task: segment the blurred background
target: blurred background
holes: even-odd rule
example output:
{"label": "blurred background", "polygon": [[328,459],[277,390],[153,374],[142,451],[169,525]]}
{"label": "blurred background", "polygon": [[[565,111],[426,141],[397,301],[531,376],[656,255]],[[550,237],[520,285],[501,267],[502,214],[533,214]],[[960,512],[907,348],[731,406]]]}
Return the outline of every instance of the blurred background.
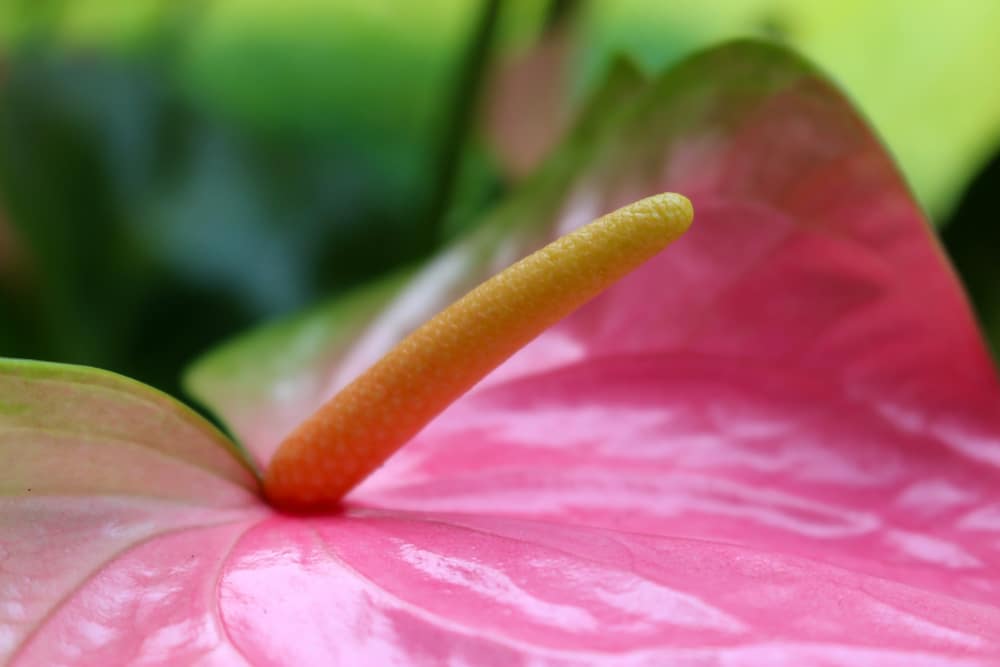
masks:
{"label": "blurred background", "polygon": [[1,0],[0,5],[0,355],[90,364],[118,371],[177,394],[182,366],[212,345],[256,323],[285,315],[434,252],[525,179],[560,137],[615,62],[625,57],[651,76],[692,52],[731,37],[751,35],[789,43],[822,67],[850,94],[889,146],[955,262],[995,346],[1000,340],[1000,89],[995,80],[1000,57],[1000,1],[883,0],[879,2],[813,0],[433,0],[409,1],[274,0]]}

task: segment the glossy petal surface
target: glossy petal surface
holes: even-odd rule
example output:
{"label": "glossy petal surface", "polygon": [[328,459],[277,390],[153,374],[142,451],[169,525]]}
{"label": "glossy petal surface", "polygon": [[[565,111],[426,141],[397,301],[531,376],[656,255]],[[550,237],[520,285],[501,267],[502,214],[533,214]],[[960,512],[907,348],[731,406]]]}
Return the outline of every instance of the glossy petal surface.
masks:
{"label": "glossy petal surface", "polygon": [[[331,391],[429,306],[416,298],[438,284],[440,299],[490,264],[650,191],[677,190],[691,194],[697,218],[688,238],[520,352],[434,422],[350,497],[349,507],[339,516],[289,517],[247,502],[239,484],[218,480],[221,490],[192,492],[186,506],[148,492],[46,498],[60,519],[21,510],[24,493],[5,500],[3,519],[19,533],[0,562],[0,586],[37,586],[4,608],[7,651],[18,650],[13,664],[103,664],[850,665],[990,665],[1000,649],[1000,390],[960,289],[889,159],[840,96],[803,64],[772,48],[741,44],[708,53],[681,67],[585,143],[571,143],[529,194],[407,286],[390,288],[388,308],[367,310],[358,335],[295,361]],[[262,435],[257,426],[310,406],[279,400],[293,375],[277,370],[251,389],[240,411],[219,405],[259,461],[266,460],[279,426]],[[251,350],[261,364],[277,363],[261,339],[229,349],[229,363]],[[307,340],[309,318],[284,330],[278,340]],[[79,573],[73,582],[25,570],[48,559],[46,571]],[[80,508],[92,508],[90,522],[69,519]],[[17,613],[31,624],[29,633],[9,621]],[[206,371],[219,391],[228,381]]]}
{"label": "glossy petal surface", "polygon": [[[173,588],[179,575],[199,559],[218,569],[218,552],[203,551],[210,543],[202,542],[189,553],[157,544],[166,535],[185,530],[208,531],[261,514],[253,476],[227,448],[232,446],[203,420],[165,395],[113,374],[80,367],[0,360],[0,457],[5,462],[0,477],[0,662],[21,655],[23,664],[88,664],[100,646],[111,662],[128,662],[128,652],[107,644],[115,634],[129,633],[128,644],[147,639],[130,631],[134,610],[119,607],[126,599],[146,596],[151,629],[176,618],[178,623],[190,623],[194,610],[185,604],[161,615],[162,603],[148,581],[165,593]],[[156,562],[133,555],[133,548],[160,556],[162,578],[150,573]],[[135,558],[136,567],[117,567],[122,559]]]}

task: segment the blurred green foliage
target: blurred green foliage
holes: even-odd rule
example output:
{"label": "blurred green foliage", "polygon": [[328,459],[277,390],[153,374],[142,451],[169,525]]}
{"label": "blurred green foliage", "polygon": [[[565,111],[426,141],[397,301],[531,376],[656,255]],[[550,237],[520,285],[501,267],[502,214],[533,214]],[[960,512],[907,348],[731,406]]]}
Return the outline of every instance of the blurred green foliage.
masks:
{"label": "blurred green foliage", "polygon": [[[782,0],[619,1],[427,0],[420,2],[299,0],[4,0],[0,5],[0,354],[88,364],[119,371],[175,393],[182,364],[223,337],[426,257],[514,186],[476,124],[489,74],[509,53],[529,50],[560,28],[573,37],[563,94],[571,114],[604,79],[617,54],[627,54],[652,74],[693,50],[734,34],[763,34],[791,42],[841,80],[882,131],[923,200],[941,220],[953,209],[958,217],[947,239],[979,306],[1000,314],[996,285],[1000,271],[981,247],[996,242],[995,174],[956,209],[953,205],[973,173],[995,149],[1000,131],[1000,89],[992,85],[1000,2],[975,0],[947,9],[938,3],[793,2]],[[983,320],[1000,332],[1000,320],[983,311]]]}
{"label": "blurred green foliage", "polygon": [[443,2],[387,6],[299,1],[277,5],[263,2],[92,2],[19,3],[19,34],[6,34],[6,79],[0,92],[0,182],[7,217],[27,262],[17,280],[5,280],[1,319],[3,354],[70,361],[111,368],[173,390],[180,364],[211,343],[256,321],[293,310],[323,296],[430,253],[450,230],[492,197],[499,182],[484,150],[456,135],[466,121],[452,110],[470,110],[466,100],[481,73],[484,6]]}

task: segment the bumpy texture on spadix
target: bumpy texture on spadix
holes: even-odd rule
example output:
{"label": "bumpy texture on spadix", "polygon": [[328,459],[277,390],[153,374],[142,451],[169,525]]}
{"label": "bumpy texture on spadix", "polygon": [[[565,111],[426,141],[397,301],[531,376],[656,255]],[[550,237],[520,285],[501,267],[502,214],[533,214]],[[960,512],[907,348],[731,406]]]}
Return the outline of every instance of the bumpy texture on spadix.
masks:
{"label": "bumpy texture on spadix", "polygon": [[271,501],[280,506],[304,508],[334,504],[444,409],[524,345],[666,247],[688,229],[694,215],[689,200],[677,194],[660,194],[627,205],[561,238],[489,279],[420,327],[300,425],[280,446],[265,475],[265,490]]}

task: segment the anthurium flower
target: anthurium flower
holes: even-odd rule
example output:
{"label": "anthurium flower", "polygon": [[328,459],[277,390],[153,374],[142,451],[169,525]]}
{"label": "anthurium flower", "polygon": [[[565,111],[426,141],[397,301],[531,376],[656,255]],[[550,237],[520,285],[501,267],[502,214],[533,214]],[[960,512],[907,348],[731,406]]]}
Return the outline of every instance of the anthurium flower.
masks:
{"label": "anthurium flower", "polygon": [[[417,274],[388,280],[311,315],[239,340],[193,368],[188,383],[233,428],[248,456],[180,404],[132,381],[91,369],[9,361],[0,365],[0,656],[12,664],[228,664],[988,665],[1000,652],[1000,386],[955,277],[888,156],[840,94],[809,66],[777,48],[739,42],[693,58],[595,122],[592,115],[531,186],[467,238]],[[664,190],[685,192],[694,204],[698,221],[682,239],[526,346],[451,406],[333,509],[306,515],[277,512],[261,499],[255,478],[289,432],[411,330],[489,271],[618,206]]]}

